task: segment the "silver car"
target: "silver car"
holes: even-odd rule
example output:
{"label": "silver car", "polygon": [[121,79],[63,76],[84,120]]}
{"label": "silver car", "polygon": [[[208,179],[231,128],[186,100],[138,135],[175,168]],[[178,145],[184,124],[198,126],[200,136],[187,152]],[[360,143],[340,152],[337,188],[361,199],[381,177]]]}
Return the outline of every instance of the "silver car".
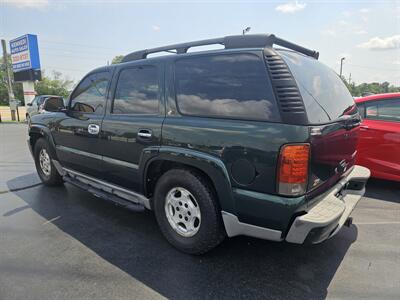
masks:
{"label": "silver car", "polygon": [[53,95],[37,95],[31,102],[27,104],[26,116],[26,120],[29,125],[30,123],[31,117],[34,115],[46,112],[43,108],[46,101],[50,98],[59,98],[63,99],[62,97]]}

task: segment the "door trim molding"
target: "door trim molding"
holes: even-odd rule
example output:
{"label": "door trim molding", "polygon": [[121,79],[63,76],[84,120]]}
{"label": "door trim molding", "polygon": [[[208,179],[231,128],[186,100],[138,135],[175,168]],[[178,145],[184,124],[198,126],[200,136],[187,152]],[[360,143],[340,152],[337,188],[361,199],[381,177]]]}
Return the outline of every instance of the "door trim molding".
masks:
{"label": "door trim molding", "polygon": [[57,145],[56,148],[61,151],[68,152],[88,157],[95,159],[101,160],[112,164],[121,166],[138,170],[139,168],[140,167],[136,164],[116,159],[109,157],[96,154],[80,150],[73,148]]}
{"label": "door trim molding", "polygon": [[130,163],[125,161],[119,160],[105,156],[101,156],[103,157],[103,161],[113,164],[122,166],[138,170],[139,168],[140,167],[136,164]]}

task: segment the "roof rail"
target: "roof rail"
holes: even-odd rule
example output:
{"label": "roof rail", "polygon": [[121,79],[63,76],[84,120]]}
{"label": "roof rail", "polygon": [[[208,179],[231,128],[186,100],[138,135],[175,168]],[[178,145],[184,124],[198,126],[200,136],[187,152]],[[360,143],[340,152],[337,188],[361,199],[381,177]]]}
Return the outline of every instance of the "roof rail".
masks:
{"label": "roof rail", "polygon": [[217,44],[223,45],[227,49],[241,48],[266,47],[271,47],[275,44],[301,53],[314,58],[318,60],[319,54],[317,51],[305,48],[294,43],[279,38],[272,34],[254,34],[250,35],[237,35],[211,39],[176,44],[132,52],[123,58],[122,62],[128,62],[147,58],[147,55],[159,52],[170,52],[178,54],[186,53],[189,48],[193,47]]}

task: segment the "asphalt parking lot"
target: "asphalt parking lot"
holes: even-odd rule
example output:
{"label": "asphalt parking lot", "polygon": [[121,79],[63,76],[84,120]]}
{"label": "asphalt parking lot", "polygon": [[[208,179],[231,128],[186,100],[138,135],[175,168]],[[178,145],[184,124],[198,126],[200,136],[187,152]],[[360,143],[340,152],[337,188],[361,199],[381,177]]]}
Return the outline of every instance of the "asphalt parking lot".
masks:
{"label": "asphalt parking lot", "polygon": [[369,182],[366,195],[353,212],[354,224],[349,228],[344,228],[337,236],[319,245],[295,245],[284,243],[277,243],[242,237],[227,240],[220,246],[206,255],[194,257],[178,252],[167,243],[159,231],[152,212],[134,213],[114,206],[68,184],[59,188],[46,188],[40,184],[26,144],[26,126],[21,124],[0,124],[0,299],[162,299],[226,299],[238,298],[259,299],[356,299],[362,298],[377,299],[399,299],[400,291],[400,184],[375,180]]}

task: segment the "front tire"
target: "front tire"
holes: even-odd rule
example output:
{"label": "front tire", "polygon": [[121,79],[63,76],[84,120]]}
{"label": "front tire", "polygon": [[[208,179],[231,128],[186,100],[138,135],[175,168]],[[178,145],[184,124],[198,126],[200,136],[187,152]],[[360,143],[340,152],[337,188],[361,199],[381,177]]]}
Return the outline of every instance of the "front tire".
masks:
{"label": "front tire", "polygon": [[176,248],[186,253],[193,254],[202,254],[210,250],[222,242],[225,236],[225,231],[223,227],[221,215],[216,200],[216,196],[208,182],[199,174],[195,171],[183,169],[172,169],[161,176],[156,185],[154,196],[154,209],[157,221],[162,232],[166,239]]}
{"label": "front tire", "polygon": [[36,168],[39,176],[44,185],[51,186],[58,186],[63,184],[63,180],[61,176],[56,169],[51,159],[49,147],[48,142],[44,138],[40,138],[35,142],[34,152],[34,156]]}

